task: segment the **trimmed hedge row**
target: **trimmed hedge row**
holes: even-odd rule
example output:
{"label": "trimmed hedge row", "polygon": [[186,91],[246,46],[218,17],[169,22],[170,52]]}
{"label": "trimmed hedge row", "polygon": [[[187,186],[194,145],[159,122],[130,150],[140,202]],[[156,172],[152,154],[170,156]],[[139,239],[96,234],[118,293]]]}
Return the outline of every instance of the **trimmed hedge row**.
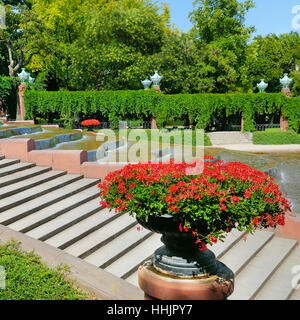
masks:
{"label": "trimmed hedge row", "polygon": [[294,132],[254,132],[253,135],[253,144],[268,145],[272,145],[291,144],[300,144],[300,134],[298,134]]}
{"label": "trimmed hedge row", "polygon": [[245,131],[255,131],[255,115],[282,113],[291,120],[291,128],[297,131],[299,130],[300,98],[286,98],[283,93],[229,94],[182,94],[172,95],[158,94],[155,90],[121,91],[84,92],[80,91],[60,91],[54,92],[27,90],[25,94],[26,116],[29,119],[51,113],[55,113],[62,117],[70,118],[76,114],[81,114],[89,116],[96,115],[101,118],[105,118],[111,123],[113,127],[117,127],[120,120],[141,118],[150,120],[152,116],[157,117],[157,123],[159,127],[162,127],[166,121],[177,119],[186,119],[197,127],[205,129],[210,123],[213,115],[216,117],[224,117],[224,111],[227,117],[234,115],[243,115],[245,122]]}

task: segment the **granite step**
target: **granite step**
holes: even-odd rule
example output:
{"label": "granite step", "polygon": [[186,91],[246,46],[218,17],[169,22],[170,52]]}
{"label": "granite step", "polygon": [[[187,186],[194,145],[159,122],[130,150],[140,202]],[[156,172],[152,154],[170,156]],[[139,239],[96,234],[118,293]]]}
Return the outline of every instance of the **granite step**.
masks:
{"label": "granite step", "polygon": [[251,260],[243,269],[243,270],[236,275],[235,284],[235,289],[232,295],[227,299],[234,300],[249,300],[253,298],[255,294],[257,294],[260,289],[274,272],[280,264],[286,257],[295,246],[298,242],[295,240],[285,239],[277,237],[273,237]]}
{"label": "granite step", "polygon": [[[300,246],[296,243],[293,247],[293,240],[287,242],[286,239],[282,239],[282,244],[286,245],[286,249],[291,248],[290,252],[287,256],[281,263],[277,269],[270,277],[264,285],[251,299],[256,300],[286,300],[290,299],[293,295],[294,291],[292,283],[294,277],[298,274],[299,284],[299,292],[300,290]],[[276,257],[271,257],[267,264],[268,265]],[[300,296],[299,294],[298,300],[300,300]],[[274,253],[277,255],[277,252]]]}
{"label": "granite step", "polygon": [[144,241],[152,235],[153,233],[148,230],[144,229],[137,230],[139,229],[136,225],[130,229],[113,240],[90,255],[85,258],[86,261],[95,265],[103,269],[110,265],[122,256]]}
{"label": "granite step", "polygon": [[18,182],[31,178],[43,173],[48,172],[53,169],[49,168],[51,167],[46,167],[34,166],[29,168],[25,167],[25,170],[23,166],[22,170],[15,173],[12,173],[4,177],[0,177],[0,188],[11,185]]}
{"label": "granite step", "polygon": [[116,219],[120,218],[123,215],[116,214],[111,212],[107,209],[102,209],[101,211],[84,220],[65,230],[46,240],[45,242],[57,248],[64,249],[70,246],[95,231],[106,225]]}
{"label": "granite step", "polygon": [[8,186],[0,187],[0,199],[3,199],[11,196],[17,194],[19,195],[21,192],[32,188],[55,179],[62,176],[66,174],[66,172],[62,171],[48,171],[50,172],[41,173],[40,175],[18,182]]}
{"label": "granite step", "polygon": [[[31,200],[35,199],[65,186],[78,180],[82,179],[82,176],[77,174],[69,174],[67,175],[65,171],[57,171],[58,177],[48,182],[43,183],[39,185],[5,198],[1,200],[0,205],[0,212],[2,212],[9,209],[25,203]],[[51,171],[52,176],[56,171]]]}
{"label": "granite step", "polygon": [[8,180],[8,177],[7,176],[20,171],[31,168],[35,166],[35,164],[31,163],[20,163],[16,162],[16,163],[11,165],[0,168],[0,177],[6,177]]}
{"label": "granite step", "polygon": [[0,160],[0,168],[2,168],[15,164],[20,163],[20,160],[18,159],[9,159],[3,158],[5,159]]}
{"label": "granite step", "polygon": [[222,262],[226,265],[237,275],[242,269],[274,236],[273,232],[266,231],[262,231],[258,230],[252,235],[247,233],[246,240],[242,239],[235,244],[232,248],[218,260]]}
{"label": "granite step", "polygon": [[97,209],[101,210],[101,207],[96,199],[100,195],[96,187],[92,186],[74,195],[65,198],[53,204],[11,224],[7,226],[13,229],[27,234],[32,237],[41,240],[45,240],[50,237],[53,236],[63,230],[80,221],[78,219],[87,217]]}
{"label": "granite step", "polygon": [[73,255],[81,258],[85,258],[94,252],[98,249],[104,246],[137,224],[136,219],[132,217],[127,214],[125,214],[113,221],[90,234],[65,249],[65,251]]}
{"label": "granite step", "polygon": [[149,259],[153,255],[154,251],[164,244],[160,241],[161,235],[155,233],[147,239],[130,251],[124,255],[104,269],[105,270],[121,278],[126,280],[129,276],[136,272],[139,266],[145,261]]}
{"label": "granite step", "polygon": [[94,185],[98,184],[98,179],[83,179],[78,175],[70,175],[68,182],[73,179],[77,180],[51,192],[49,192],[35,199],[29,201],[24,204],[21,204],[5,211],[0,214],[0,223],[6,225],[12,224],[14,222],[31,214],[49,206],[67,197],[78,193]]}

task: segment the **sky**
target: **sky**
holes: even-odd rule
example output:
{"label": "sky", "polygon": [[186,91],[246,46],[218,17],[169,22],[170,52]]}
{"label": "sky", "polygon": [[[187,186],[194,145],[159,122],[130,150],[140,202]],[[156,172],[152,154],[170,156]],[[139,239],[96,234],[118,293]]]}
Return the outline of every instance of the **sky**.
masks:
{"label": "sky", "polygon": [[[265,36],[266,34],[273,33],[277,34],[286,33],[292,31],[296,31],[300,32],[300,0],[254,0],[256,4],[256,7],[252,9],[247,13],[246,20],[246,25],[255,27],[257,31],[253,34]],[[193,0],[160,0],[157,2],[164,2],[168,3],[171,11],[171,23],[175,24],[180,30],[187,31],[191,28],[192,25],[188,17],[189,12],[193,11]],[[294,7],[295,13],[292,12]]]}

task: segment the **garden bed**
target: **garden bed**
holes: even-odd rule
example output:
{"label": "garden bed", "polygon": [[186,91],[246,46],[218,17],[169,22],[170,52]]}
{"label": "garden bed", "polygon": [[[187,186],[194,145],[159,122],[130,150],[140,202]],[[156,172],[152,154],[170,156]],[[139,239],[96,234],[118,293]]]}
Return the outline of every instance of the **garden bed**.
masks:
{"label": "garden bed", "polygon": [[5,289],[0,289],[0,300],[88,300],[92,299],[89,295],[77,289],[71,281],[67,279],[68,268],[66,266],[61,268],[51,269],[40,262],[40,257],[32,252],[30,253],[22,251],[18,246],[16,242],[10,242],[0,246],[0,265],[5,268],[6,280],[6,284]]}

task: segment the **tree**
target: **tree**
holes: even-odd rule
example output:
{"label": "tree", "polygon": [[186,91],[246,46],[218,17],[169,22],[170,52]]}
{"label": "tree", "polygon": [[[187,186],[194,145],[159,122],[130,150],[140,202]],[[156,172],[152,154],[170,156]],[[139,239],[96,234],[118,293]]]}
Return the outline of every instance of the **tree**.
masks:
{"label": "tree", "polygon": [[257,90],[256,85],[262,78],[268,83],[267,92],[279,92],[282,88],[278,79],[282,78],[284,73],[289,73],[294,72],[297,58],[297,51],[299,57],[300,35],[296,32],[290,32],[292,33],[279,35],[271,34],[264,37],[260,36],[257,36],[250,45],[248,50],[252,52],[252,54],[247,56],[246,64],[248,67],[247,73],[252,84],[253,91]]}
{"label": "tree", "polygon": [[4,1],[6,16],[6,29],[0,29],[0,40],[7,50],[8,75],[12,77],[15,77],[19,70],[23,67],[27,66],[35,55],[45,56],[43,52],[45,48],[45,43],[40,35],[45,31],[44,26],[37,16],[31,9],[31,5],[29,1]]}
{"label": "tree", "polygon": [[148,60],[150,56],[160,51],[164,34],[169,30],[168,23],[168,11],[166,5],[163,13],[158,13],[159,7],[146,0],[75,0],[71,1],[67,0],[34,0],[33,9],[38,16],[51,31],[47,35],[47,41],[51,44],[53,51],[46,59],[38,58],[31,63],[30,67],[39,70],[46,70],[57,79],[58,86],[71,90],[134,89],[141,88],[141,81],[148,70]]}
{"label": "tree", "polygon": [[189,15],[194,25],[192,31],[198,49],[199,63],[197,67],[199,76],[203,80],[199,84],[198,90],[202,92],[232,92],[245,90],[245,80],[242,76],[247,49],[247,43],[254,28],[252,27],[245,28],[245,15],[249,9],[254,6],[254,2],[251,0],[240,2],[236,0],[196,0],[194,4],[196,9]]}

